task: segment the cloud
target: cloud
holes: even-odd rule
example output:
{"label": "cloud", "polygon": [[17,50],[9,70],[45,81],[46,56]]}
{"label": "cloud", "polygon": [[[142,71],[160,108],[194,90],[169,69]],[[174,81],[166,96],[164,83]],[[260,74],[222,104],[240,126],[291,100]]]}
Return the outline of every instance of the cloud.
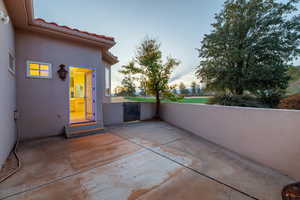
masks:
{"label": "cloud", "polygon": [[184,68],[180,68],[180,70],[174,73],[175,74],[171,76],[170,82],[172,82],[176,81],[180,79],[188,74],[195,74],[195,69],[194,69],[190,67],[186,67]]}
{"label": "cloud", "polygon": [[170,81],[170,85],[177,85],[177,86],[182,82],[188,87],[190,87],[191,83],[194,81],[201,85],[200,82],[195,75],[193,71],[185,74],[183,74],[179,77],[172,81]]}

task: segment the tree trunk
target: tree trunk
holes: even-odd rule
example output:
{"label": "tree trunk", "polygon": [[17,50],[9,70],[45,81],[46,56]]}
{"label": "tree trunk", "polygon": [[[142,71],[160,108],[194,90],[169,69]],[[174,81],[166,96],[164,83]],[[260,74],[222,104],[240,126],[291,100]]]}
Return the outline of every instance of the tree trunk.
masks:
{"label": "tree trunk", "polygon": [[237,88],[236,90],[236,94],[239,95],[243,95],[244,91],[243,88]]}
{"label": "tree trunk", "polygon": [[160,119],[160,97],[159,92],[156,92],[156,110],[155,119]]}

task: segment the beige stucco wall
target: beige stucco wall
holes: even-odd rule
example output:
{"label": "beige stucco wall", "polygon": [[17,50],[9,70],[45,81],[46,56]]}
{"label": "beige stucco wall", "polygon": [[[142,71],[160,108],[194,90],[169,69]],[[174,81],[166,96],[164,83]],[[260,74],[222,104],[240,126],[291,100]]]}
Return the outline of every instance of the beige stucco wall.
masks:
{"label": "beige stucco wall", "polygon": [[[13,28],[11,23],[5,25],[0,21],[0,89],[1,93],[0,108],[0,170],[2,166],[14,145],[16,137],[15,136],[15,124],[14,120],[13,113],[16,108],[15,97],[16,90],[15,78],[13,74],[8,71],[9,61],[9,51],[11,54],[15,54],[14,41],[14,33]],[[0,0],[0,10],[7,13],[4,5],[3,0]]]}
{"label": "beige stucco wall", "polygon": [[300,179],[300,111],[246,108],[203,105],[168,103],[163,103],[161,109],[161,117],[166,121],[178,127],[182,128],[207,139],[253,160],[280,171],[296,179]]}
{"label": "beige stucco wall", "polygon": [[[83,66],[96,67],[96,92],[97,96],[96,109],[96,116],[100,125],[103,126],[102,104],[104,93],[104,67],[102,61],[100,49],[71,41],[53,38],[48,36],[35,33],[17,30],[16,35],[17,76],[17,104],[20,114],[20,128],[22,139],[28,139],[56,135],[63,133],[64,126],[69,123],[69,98],[68,96],[69,80],[63,81],[59,79],[57,72],[61,63],[67,66]],[[52,79],[38,79],[26,78],[26,61],[28,60],[52,63]]]}
{"label": "beige stucco wall", "polygon": [[103,106],[103,113],[104,125],[108,125],[119,124],[124,122],[123,115],[123,103],[104,103]]}
{"label": "beige stucco wall", "polygon": [[156,104],[154,103],[148,103],[144,102],[146,103],[141,103],[141,108],[140,106],[141,112],[140,120],[147,120],[152,119],[155,115],[156,108]]}

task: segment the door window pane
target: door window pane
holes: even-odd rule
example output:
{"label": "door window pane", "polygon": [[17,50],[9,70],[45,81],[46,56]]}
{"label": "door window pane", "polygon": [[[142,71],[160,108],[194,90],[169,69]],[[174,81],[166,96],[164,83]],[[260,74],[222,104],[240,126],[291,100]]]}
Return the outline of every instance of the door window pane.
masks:
{"label": "door window pane", "polygon": [[107,67],[105,67],[105,94],[106,96],[110,96],[110,69]]}

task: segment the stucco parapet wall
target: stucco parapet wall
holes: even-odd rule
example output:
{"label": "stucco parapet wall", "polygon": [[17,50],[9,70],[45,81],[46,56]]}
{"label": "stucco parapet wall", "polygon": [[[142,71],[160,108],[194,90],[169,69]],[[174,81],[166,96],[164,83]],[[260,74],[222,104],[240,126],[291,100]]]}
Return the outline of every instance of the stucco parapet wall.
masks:
{"label": "stucco parapet wall", "polygon": [[284,174],[296,179],[300,179],[300,118],[300,111],[296,110],[266,109],[255,108],[235,107],[215,105],[193,104],[169,103],[162,103],[160,112],[163,120],[180,128],[184,129],[202,137],[250,159],[279,171]]}
{"label": "stucco parapet wall", "polygon": [[[103,115],[104,125],[112,125],[124,123],[124,110],[123,103],[126,103],[124,102],[113,102],[109,103],[103,103]],[[140,103],[140,120],[148,120],[153,118],[155,114],[155,105],[154,103],[142,102],[134,102],[136,103]]]}
{"label": "stucco parapet wall", "polygon": [[185,105],[202,106],[208,108],[221,108],[231,110],[249,110],[266,111],[270,111],[287,112],[295,112],[300,114],[300,110],[281,109],[267,108],[263,108],[247,107],[231,106],[213,105],[204,104],[196,103],[185,103],[169,102],[165,103],[165,102],[160,103],[163,104],[170,104]]}

